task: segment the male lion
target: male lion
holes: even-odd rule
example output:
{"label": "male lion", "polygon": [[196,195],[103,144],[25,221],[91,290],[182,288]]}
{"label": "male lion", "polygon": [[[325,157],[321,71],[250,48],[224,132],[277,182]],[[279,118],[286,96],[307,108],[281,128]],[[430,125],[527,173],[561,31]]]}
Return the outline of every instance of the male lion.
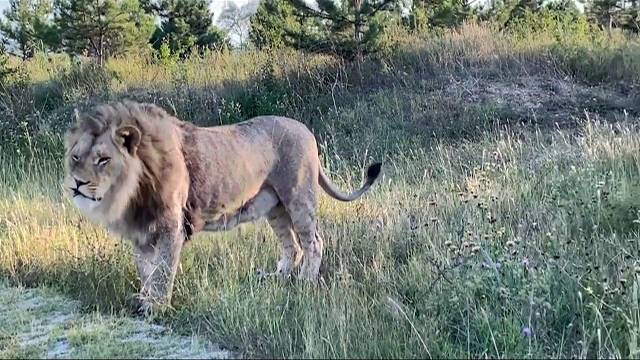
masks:
{"label": "male lion", "polygon": [[277,274],[287,276],[305,256],[298,276],[314,282],[318,275],[324,245],[317,228],[317,205],[320,186],[335,199],[348,202],[357,199],[371,186],[380,174],[381,163],[368,167],[366,184],[351,194],[344,194],[331,183],[321,168],[314,136],[303,124],[289,118],[270,116],[257,117],[235,125],[204,128],[179,120],[155,105],[130,102],[122,102],[98,106],[85,113],[76,112],[77,122],[65,135],[66,162],[64,188],[83,214],[133,242],[135,259],[141,281],[140,298],[143,312],[169,303],[182,246],[195,232],[225,230],[242,223],[265,217],[282,242],[282,254],[277,266]]}

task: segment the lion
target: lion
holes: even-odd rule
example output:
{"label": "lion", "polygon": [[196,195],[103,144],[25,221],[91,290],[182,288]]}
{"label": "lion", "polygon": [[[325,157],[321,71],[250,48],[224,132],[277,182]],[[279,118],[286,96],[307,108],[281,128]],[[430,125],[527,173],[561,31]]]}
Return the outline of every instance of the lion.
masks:
{"label": "lion", "polygon": [[346,202],[356,200],[372,186],[381,173],[381,162],[368,167],[366,180],[361,188],[350,194],[343,193],[328,179],[321,166],[315,137],[303,124],[290,118],[274,116],[259,116],[234,125],[199,127],[170,115],[160,107],[152,104],[124,101],[96,106],[85,112],[76,112],[76,123],[65,133],[65,192],[84,216],[132,242],[135,261],[141,283],[138,298],[145,313],[159,306],[170,304],[172,289],[183,245],[195,234],[201,231],[226,231],[240,224],[265,218],[283,245],[275,274],[288,277],[300,263],[298,278],[317,282],[323,251],[323,241],[318,232],[317,210],[320,188],[335,199]]}

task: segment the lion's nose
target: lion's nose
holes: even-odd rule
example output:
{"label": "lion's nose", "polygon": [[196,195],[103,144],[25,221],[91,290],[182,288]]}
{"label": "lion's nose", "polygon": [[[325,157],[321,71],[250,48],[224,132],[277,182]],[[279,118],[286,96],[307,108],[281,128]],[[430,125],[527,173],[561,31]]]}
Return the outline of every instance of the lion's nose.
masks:
{"label": "lion's nose", "polygon": [[74,177],[75,183],[76,183],[76,187],[78,188],[89,183],[89,181],[83,181],[78,179]]}

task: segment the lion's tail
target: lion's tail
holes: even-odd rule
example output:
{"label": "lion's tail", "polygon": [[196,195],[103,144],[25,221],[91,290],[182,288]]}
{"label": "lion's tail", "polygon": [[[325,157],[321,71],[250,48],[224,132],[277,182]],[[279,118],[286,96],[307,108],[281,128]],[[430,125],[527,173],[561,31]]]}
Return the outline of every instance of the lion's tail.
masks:
{"label": "lion's tail", "polygon": [[357,199],[369,189],[379,176],[381,172],[382,163],[376,163],[368,167],[367,172],[367,177],[365,182],[361,188],[355,191],[350,194],[346,194],[336,187],[326,175],[320,165],[319,171],[319,184],[325,191],[328,194],[332,197],[338,200],[347,202],[352,201]]}

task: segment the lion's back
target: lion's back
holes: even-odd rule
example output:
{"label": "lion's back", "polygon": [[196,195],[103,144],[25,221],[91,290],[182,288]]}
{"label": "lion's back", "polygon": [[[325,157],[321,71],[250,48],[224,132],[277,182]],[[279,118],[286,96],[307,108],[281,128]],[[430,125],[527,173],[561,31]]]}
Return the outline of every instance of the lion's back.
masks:
{"label": "lion's back", "polygon": [[290,151],[300,147],[308,148],[311,145],[315,151],[315,138],[312,132],[301,122],[291,118],[280,116],[258,116],[235,125],[245,136],[267,138],[277,148]]}

